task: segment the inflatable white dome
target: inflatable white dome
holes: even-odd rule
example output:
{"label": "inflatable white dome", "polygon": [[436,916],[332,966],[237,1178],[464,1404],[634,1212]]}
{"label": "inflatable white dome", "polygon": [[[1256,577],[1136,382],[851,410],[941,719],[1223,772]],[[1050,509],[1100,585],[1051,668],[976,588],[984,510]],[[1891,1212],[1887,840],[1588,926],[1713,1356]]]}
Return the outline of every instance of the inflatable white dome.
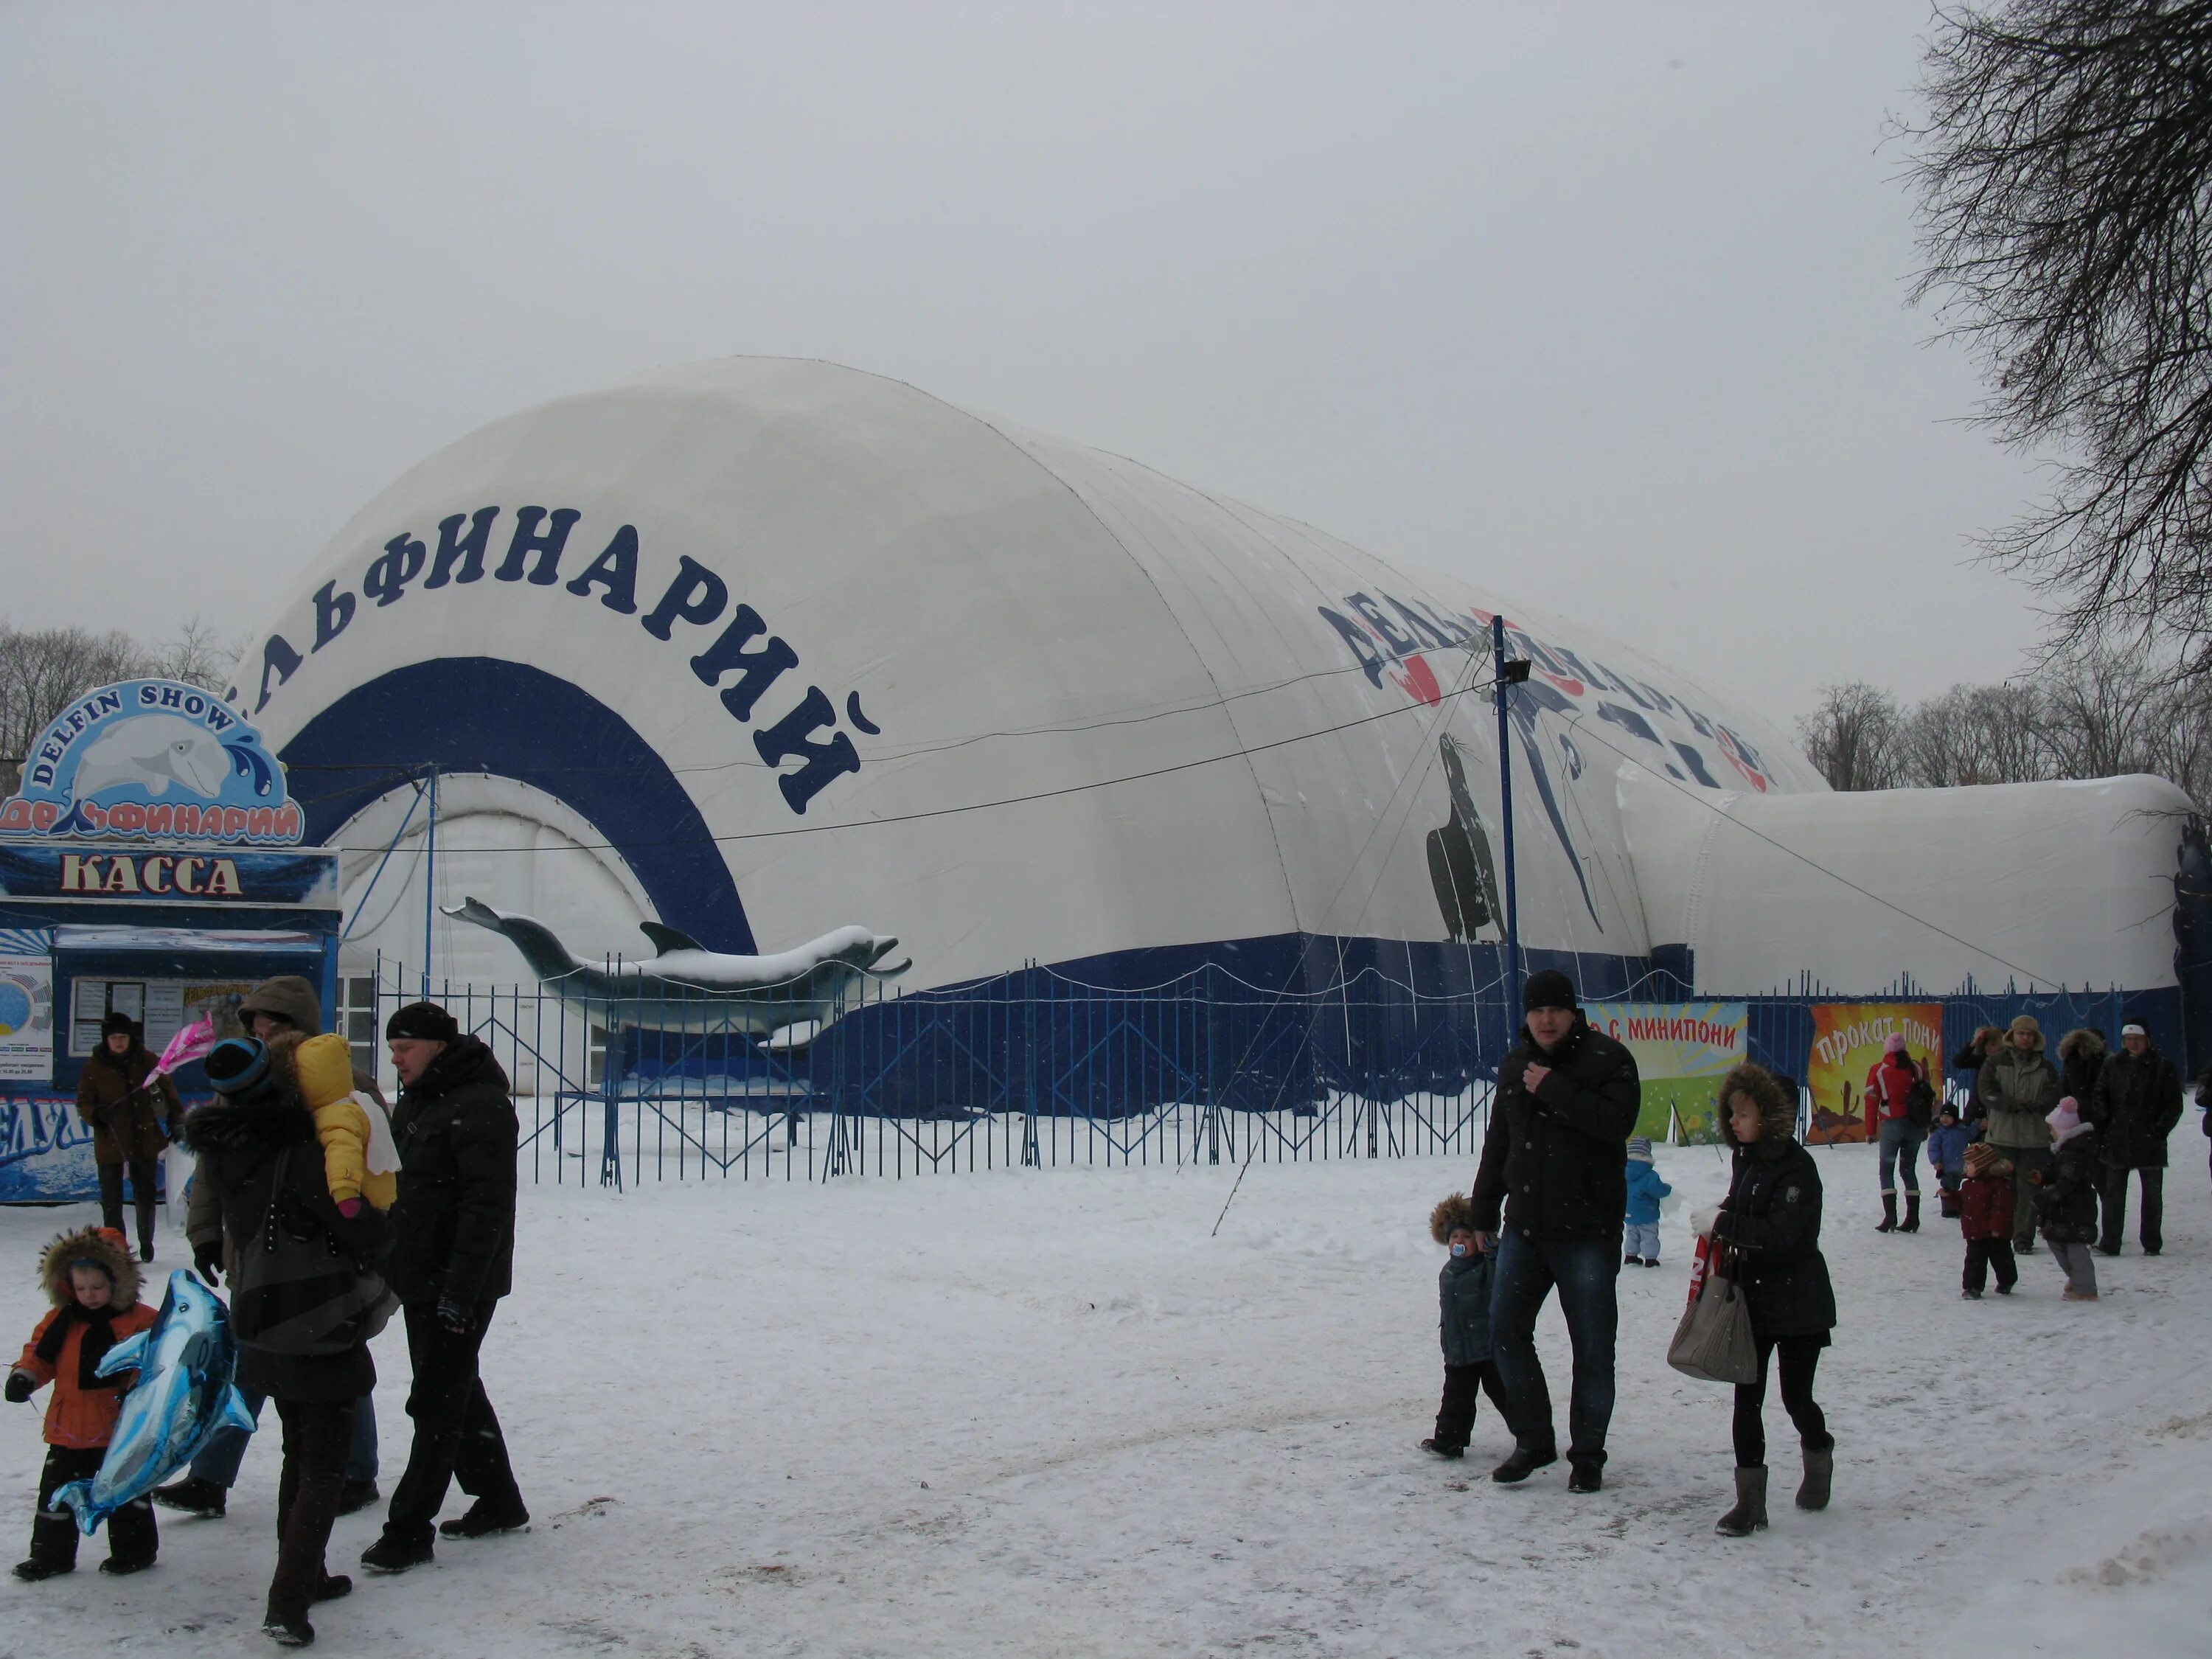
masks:
{"label": "inflatable white dome", "polygon": [[[344,848],[351,951],[422,958],[430,860],[420,793],[434,767],[440,801],[434,896],[535,915],[580,957],[640,953],[639,923],[664,923],[717,951],[777,952],[851,923],[901,939],[915,988],[979,980],[1040,961],[1106,985],[1149,984],[1212,960],[1262,986],[1378,966],[1417,994],[1487,984],[1498,976],[1501,813],[1490,623],[1504,609],[1513,653],[1534,664],[1509,711],[1522,937],[1532,962],[1567,966],[1597,995],[1671,967],[1685,991],[1763,992],[1784,963],[1839,988],[2013,972],[2019,939],[1984,949],[1984,921],[2021,921],[1980,810],[1919,807],[1909,837],[1882,830],[1883,797],[1836,797],[1756,702],[1563,619],[1376,559],[1325,533],[1170,480],[1133,462],[985,420],[896,381],[819,362],[743,358],[666,371],[514,415],[447,447],[394,483],[352,520],[240,663],[230,697],[282,754],[314,838]],[[2142,988],[2174,984],[2171,945],[2112,944],[2115,894],[2138,917],[2145,880],[2172,877],[2178,792],[2137,779],[2033,805],[2050,846],[2095,846],[2098,869],[2063,915],[2032,918],[2045,974]],[[526,970],[499,934],[439,918],[428,941],[441,975],[507,982]],[[1783,842],[1816,830],[1824,852],[1737,863],[1770,907],[1756,927],[1726,926],[1730,848]],[[1907,880],[1948,835],[1993,881]],[[1789,891],[1817,889],[1827,907],[1790,941]],[[1891,884],[1934,920],[1892,915]],[[1492,558],[1502,585],[1518,574],[1510,547]]]}

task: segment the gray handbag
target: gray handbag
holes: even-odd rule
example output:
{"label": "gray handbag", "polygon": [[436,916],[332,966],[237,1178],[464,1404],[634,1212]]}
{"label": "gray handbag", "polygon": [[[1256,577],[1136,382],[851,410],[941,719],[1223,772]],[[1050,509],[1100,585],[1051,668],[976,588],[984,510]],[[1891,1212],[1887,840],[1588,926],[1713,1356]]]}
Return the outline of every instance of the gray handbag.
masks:
{"label": "gray handbag", "polygon": [[1695,1300],[1686,1308],[1668,1348],[1668,1361],[1674,1369],[1699,1380],[1735,1385],[1753,1383],[1758,1378],[1758,1355],[1747,1299],[1730,1270],[1733,1261],[1723,1253],[1711,1265]]}

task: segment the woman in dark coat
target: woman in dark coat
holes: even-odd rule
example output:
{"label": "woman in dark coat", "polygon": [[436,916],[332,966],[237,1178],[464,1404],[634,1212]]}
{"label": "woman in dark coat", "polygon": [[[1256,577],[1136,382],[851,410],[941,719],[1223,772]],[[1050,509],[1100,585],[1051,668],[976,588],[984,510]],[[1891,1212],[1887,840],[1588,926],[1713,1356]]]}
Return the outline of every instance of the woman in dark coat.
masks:
{"label": "woman in dark coat", "polygon": [[1740,1537],[1767,1526],[1765,1446],[1763,1411],[1770,1361],[1778,1361],[1781,1397],[1801,1437],[1804,1468],[1796,1502],[1802,1510],[1823,1510],[1829,1501],[1834,1442],[1813,1394],[1815,1370],[1837,1317],[1827,1266],[1818,1245],[1822,1200],[1819,1171],[1813,1158],[1797,1140],[1795,1092],[1757,1065],[1745,1064],[1728,1073],[1719,1091],[1723,1134],[1735,1148],[1730,1191],[1711,1225],[1710,1237],[1733,1254],[1735,1276],[1745,1292],[1759,1358],[1757,1380],[1735,1389],[1734,1422],[1737,1503],[1717,1524],[1723,1534]]}
{"label": "woman in dark coat", "polygon": [[[318,1229],[339,1248],[331,1279],[313,1282],[331,1300],[351,1297],[357,1287],[352,1264],[372,1261],[381,1247],[381,1221],[371,1208],[349,1221],[329,1198],[313,1117],[300,1093],[288,1054],[251,1039],[221,1042],[207,1055],[204,1066],[218,1097],[186,1117],[180,1139],[199,1158],[196,1180],[211,1182],[222,1209],[223,1230],[243,1256],[258,1247],[270,1217],[298,1237]],[[374,1386],[375,1372],[366,1340],[337,1353],[311,1355],[275,1351],[247,1338],[241,1284],[232,1283],[234,1316],[241,1326],[238,1382],[274,1401],[282,1425],[283,1460],[278,1494],[279,1553],[267,1600],[264,1630],[283,1645],[307,1645],[315,1638],[307,1614],[313,1604],[349,1594],[351,1579],[325,1571],[325,1552],[343,1489],[356,1402]]]}
{"label": "woman in dark coat", "polygon": [[102,1022],[100,1042],[83,1065],[75,1103],[81,1117],[93,1130],[104,1224],[120,1235],[123,1231],[123,1182],[127,1168],[135,1200],[141,1261],[153,1261],[158,1158],[171,1141],[165,1127],[178,1123],[183,1109],[173,1085],[166,1074],[148,1083],[157,1060],[141,1042],[137,1024],[126,1015],[111,1012]]}

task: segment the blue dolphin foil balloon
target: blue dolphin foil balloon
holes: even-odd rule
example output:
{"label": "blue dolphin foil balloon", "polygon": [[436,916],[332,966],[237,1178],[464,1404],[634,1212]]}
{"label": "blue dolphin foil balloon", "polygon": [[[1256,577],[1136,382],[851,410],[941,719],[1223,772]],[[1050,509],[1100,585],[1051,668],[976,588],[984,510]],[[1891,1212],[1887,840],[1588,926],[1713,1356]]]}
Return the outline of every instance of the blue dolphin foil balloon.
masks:
{"label": "blue dolphin foil balloon", "polygon": [[191,1459],[214,1433],[228,1425],[251,1434],[256,1425],[233,1382],[237,1350],[224,1304],[187,1270],[172,1272],[164,1301],[154,1325],[108,1351],[97,1369],[103,1376],[136,1369],[139,1378],[125,1399],[101,1467],[94,1479],[66,1484],[54,1494],[54,1503],[73,1511],[81,1531],[90,1535],[106,1516],[152,1489]]}

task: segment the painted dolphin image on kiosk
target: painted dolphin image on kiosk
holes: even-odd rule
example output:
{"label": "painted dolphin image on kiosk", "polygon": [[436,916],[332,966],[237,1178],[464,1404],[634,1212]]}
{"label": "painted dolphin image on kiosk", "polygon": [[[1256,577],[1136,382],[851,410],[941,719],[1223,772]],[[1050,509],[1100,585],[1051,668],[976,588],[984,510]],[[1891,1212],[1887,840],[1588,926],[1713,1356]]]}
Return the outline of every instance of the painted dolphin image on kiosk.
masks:
{"label": "painted dolphin image on kiosk", "polygon": [[184,1468],[215,1433],[228,1425],[251,1435],[256,1425],[233,1381],[237,1350],[223,1303],[187,1270],[172,1272],[156,1322],[107,1352],[96,1370],[101,1377],[136,1370],[139,1377],[125,1398],[100,1471],[90,1480],[70,1483],[55,1492],[54,1503],[72,1511],[81,1531],[88,1535],[108,1516]]}
{"label": "painted dolphin image on kiosk", "polygon": [[602,1026],[702,1033],[734,1031],[765,1037],[810,1022],[817,1026],[836,1018],[855,986],[868,979],[892,980],[912,966],[910,958],[887,969],[878,966],[900,941],[857,926],[842,927],[792,951],[759,957],[708,951],[688,934],[653,921],[640,926],[659,954],[646,961],[612,960],[598,967],[579,962],[547,926],[530,916],[503,913],[471,896],[442,913],[501,933],[514,944],[540,981],[578,1012]]}

